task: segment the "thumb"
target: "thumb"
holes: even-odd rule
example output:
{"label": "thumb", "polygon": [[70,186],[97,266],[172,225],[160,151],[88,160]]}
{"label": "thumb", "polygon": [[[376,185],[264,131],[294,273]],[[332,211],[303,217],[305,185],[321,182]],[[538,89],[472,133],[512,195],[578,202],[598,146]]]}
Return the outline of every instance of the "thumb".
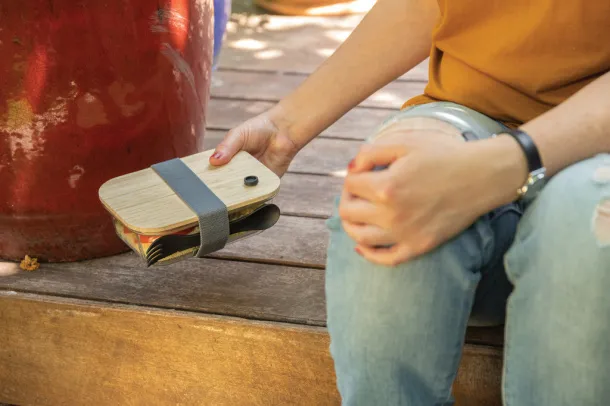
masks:
{"label": "thumb", "polygon": [[230,130],[223,140],[218,144],[210,158],[210,164],[216,166],[223,165],[229,162],[235,155],[238,152],[242,149],[245,143],[245,138],[242,132]]}
{"label": "thumb", "polygon": [[350,163],[349,168],[349,172],[361,172],[381,169],[390,165],[396,160],[400,158],[406,154],[406,147],[394,144],[390,145],[378,144],[380,145],[366,145],[362,147],[360,151]]}

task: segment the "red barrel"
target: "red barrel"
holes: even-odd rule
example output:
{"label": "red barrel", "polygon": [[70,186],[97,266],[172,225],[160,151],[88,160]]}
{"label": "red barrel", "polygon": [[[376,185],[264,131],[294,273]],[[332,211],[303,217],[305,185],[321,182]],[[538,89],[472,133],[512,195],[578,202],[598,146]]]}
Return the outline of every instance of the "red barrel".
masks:
{"label": "red barrel", "polygon": [[202,144],[209,88],[213,46],[213,0],[21,0],[0,2],[0,258],[18,260],[28,255],[47,261],[74,261],[110,255],[125,251],[126,247],[115,234],[110,217],[98,199],[98,187],[110,178],[141,169],[164,160],[197,152]]}

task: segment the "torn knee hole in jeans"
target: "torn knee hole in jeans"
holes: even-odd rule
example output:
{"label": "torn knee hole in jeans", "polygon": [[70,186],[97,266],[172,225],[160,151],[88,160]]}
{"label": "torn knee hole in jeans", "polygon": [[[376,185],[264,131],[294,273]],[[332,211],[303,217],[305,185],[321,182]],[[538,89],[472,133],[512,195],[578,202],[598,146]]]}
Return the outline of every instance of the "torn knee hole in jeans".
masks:
{"label": "torn knee hole in jeans", "polygon": [[597,205],[594,212],[593,219],[593,231],[598,242],[603,246],[610,246],[610,197],[609,199],[604,200]]}
{"label": "torn knee hole in jeans", "polygon": [[593,180],[597,183],[601,185],[608,184],[610,184],[610,160],[609,160],[607,165],[602,166],[598,167],[594,173],[593,178]]}
{"label": "torn knee hole in jeans", "polygon": [[[598,242],[602,246],[610,246],[610,197],[607,197],[597,205],[593,213],[592,226],[594,234]],[[601,166],[594,172],[593,179],[595,182],[601,185],[610,185],[610,163],[607,165]]]}

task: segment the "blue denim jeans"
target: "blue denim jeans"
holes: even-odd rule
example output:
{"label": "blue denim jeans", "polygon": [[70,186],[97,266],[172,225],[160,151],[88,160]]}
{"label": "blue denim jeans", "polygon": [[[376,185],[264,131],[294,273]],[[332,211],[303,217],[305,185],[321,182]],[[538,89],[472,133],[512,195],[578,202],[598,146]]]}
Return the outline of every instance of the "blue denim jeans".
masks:
{"label": "blue denim jeans", "polygon": [[459,364],[466,328],[470,324],[506,324],[503,394],[504,406],[598,406],[610,403],[610,156],[601,155],[566,168],[552,178],[537,199],[528,207],[507,206],[484,216],[458,236],[424,256],[395,267],[375,265],[354,252],[354,243],[343,230],[336,211],[327,223],[330,230],[326,282],[328,325],[338,387],[344,405],[404,405],[413,406],[452,405],[451,387]]}

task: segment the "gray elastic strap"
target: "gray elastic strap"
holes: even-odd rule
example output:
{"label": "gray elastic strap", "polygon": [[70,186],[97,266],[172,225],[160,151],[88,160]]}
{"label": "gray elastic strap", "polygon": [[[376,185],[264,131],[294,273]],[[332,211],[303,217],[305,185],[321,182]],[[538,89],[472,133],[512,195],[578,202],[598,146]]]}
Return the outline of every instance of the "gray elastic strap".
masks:
{"label": "gray elastic strap", "polygon": [[150,166],[191,209],[197,215],[200,229],[201,242],[199,250],[194,256],[200,257],[221,249],[225,246],[229,236],[229,220],[227,207],[181,159],[177,158],[155,164]]}

